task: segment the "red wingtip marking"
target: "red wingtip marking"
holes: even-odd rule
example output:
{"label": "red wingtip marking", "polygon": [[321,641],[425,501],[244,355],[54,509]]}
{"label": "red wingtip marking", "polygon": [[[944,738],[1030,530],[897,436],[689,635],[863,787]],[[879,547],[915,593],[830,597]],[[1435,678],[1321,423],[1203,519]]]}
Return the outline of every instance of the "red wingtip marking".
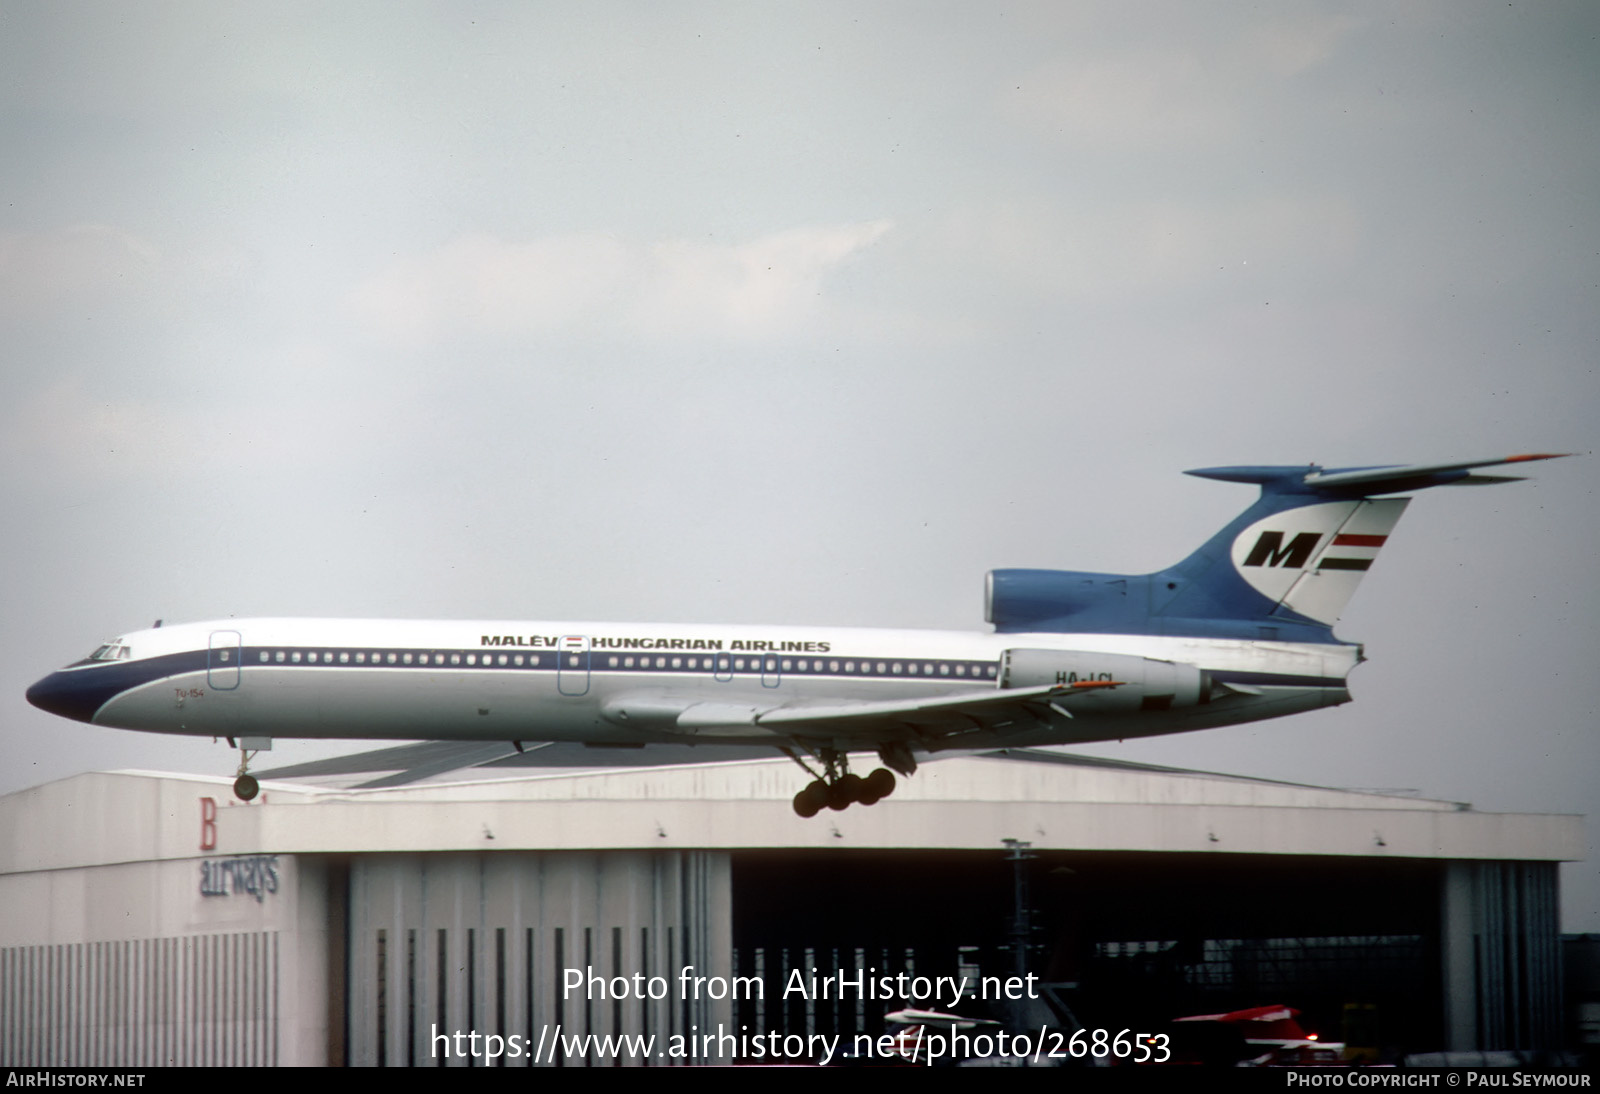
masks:
{"label": "red wingtip marking", "polygon": [[1556,453],[1552,454],[1521,454],[1508,457],[1503,461],[1507,463],[1543,460],[1554,458],[1562,458],[1576,454],[1568,453]]}
{"label": "red wingtip marking", "polygon": [[1124,686],[1126,682],[1120,681],[1078,681],[1070,684],[1069,686],[1075,689],[1088,689],[1111,688],[1119,686]]}

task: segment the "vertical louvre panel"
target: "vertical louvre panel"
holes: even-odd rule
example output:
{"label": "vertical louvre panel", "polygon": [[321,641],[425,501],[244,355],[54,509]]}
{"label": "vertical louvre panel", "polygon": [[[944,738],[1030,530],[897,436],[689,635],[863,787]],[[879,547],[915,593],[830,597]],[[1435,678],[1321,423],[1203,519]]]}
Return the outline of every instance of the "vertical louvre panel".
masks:
{"label": "vertical louvre panel", "polygon": [[0,1066],[165,1066],[191,1064],[268,1065],[277,1062],[278,933],[256,933],[0,948]]}
{"label": "vertical louvre panel", "polygon": [[[712,1029],[727,1004],[706,999],[680,1006],[676,978],[679,965],[694,964],[698,975],[730,975],[728,923],[705,909],[726,896],[726,856],[703,852],[605,852],[387,855],[352,864],[348,952],[352,955],[348,1020],[352,1061],[376,1064],[379,1056],[378,992],[387,999],[383,1060],[390,1065],[447,1066],[633,1066],[654,1061],[576,1056],[565,1060],[549,1044],[559,1026],[563,1039],[610,1035],[666,1037],[695,1025]],[[589,999],[583,989],[562,997],[562,969],[590,969],[601,979],[661,976],[672,986],[663,1000]],[[457,1058],[455,1034],[476,1031],[480,1051],[491,1035],[506,1046],[516,1037],[521,1054],[493,1060]],[[388,972],[381,986],[373,967],[382,931]],[[544,1051],[534,1058],[543,1033]]]}

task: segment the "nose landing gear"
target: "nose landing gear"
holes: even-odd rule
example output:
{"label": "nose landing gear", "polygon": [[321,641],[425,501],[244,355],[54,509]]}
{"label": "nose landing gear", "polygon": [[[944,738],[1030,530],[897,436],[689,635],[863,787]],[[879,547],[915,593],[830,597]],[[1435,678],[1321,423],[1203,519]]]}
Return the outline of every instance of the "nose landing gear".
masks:
{"label": "nose landing gear", "polygon": [[824,772],[820,774],[815,771],[791,749],[782,750],[809,774],[813,775],[813,780],[794,797],[793,810],[802,818],[811,818],[825,808],[840,812],[852,804],[871,805],[890,795],[896,787],[895,775],[886,768],[878,768],[864,778],[848,771],[848,755],[832,748],[822,748],[814,752],[824,765]]}
{"label": "nose landing gear", "polygon": [[260,744],[257,740],[228,738],[229,746],[238,748],[240,753],[240,762],[233,788],[235,796],[242,801],[249,802],[259,795],[259,784],[257,779],[248,773],[249,762],[260,749],[247,747],[251,744]]}

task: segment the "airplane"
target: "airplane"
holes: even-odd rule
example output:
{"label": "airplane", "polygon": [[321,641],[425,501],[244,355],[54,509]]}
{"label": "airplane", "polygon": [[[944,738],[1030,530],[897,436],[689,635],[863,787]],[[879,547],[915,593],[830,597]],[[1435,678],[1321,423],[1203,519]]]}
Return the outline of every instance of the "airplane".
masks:
{"label": "airplane", "polygon": [[[249,759],[275,737],[446,741],[379,751],[379,762],[418,761],[413,771],[365,785],[394,785],[465,766],[516,761],[551,741],[601,748],[685,745],[777,749],[811,776],[792,802],[799,817],[878,802],[917,770],[918,758],[953,750],[1026,749],[1183,732],[1288,715],[1348,702],[1347,675],[1365,659],[1362,646],[1335,638],[1332,627],[1412,499],[1392,496],[1438,486],[1517,482],[1520,476],[1482,474],[1476,469],[1555,458],[1563,454],[1529,454],[1456,463],[1326,469],[1318,465],[1210,467],[1186,474],[1260,487],[1257,500],[1180,563],[1150,574],[1124,575],[1036,569],[994,569],[986,580],[986,632],[614,623],[237,619],[150,628],[121,635],[28,688],[29,703],[54,714],[105,727],[225,738],[242,752],[235,793],[248,802],[259,792]],[[883,765],[863,777],[850,771],[851,753],[875,753]],[[329,761],[325,771],[391,770]]]}

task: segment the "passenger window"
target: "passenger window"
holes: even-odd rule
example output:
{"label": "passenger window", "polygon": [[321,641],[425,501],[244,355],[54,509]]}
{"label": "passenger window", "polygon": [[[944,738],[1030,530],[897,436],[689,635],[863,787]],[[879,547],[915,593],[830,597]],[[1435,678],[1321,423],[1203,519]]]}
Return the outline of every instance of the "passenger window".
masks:
{"label": "passenger window", "polygon": [[508,655],[504,654],[500,654],[497,659],[497,663],[502,666],[506,665],[508,662]]}
{"label": "passenger window", "polygon": [[262,651],[260,654],[260,661],[264,663],[268,662],[269,658],[269,653],[266,651]]}
{"label": "passenger window", "polygon": [[450,655],[450,663],[453,665],[459,665],[461,662],[461,655],[458,653],[454,653]]}

